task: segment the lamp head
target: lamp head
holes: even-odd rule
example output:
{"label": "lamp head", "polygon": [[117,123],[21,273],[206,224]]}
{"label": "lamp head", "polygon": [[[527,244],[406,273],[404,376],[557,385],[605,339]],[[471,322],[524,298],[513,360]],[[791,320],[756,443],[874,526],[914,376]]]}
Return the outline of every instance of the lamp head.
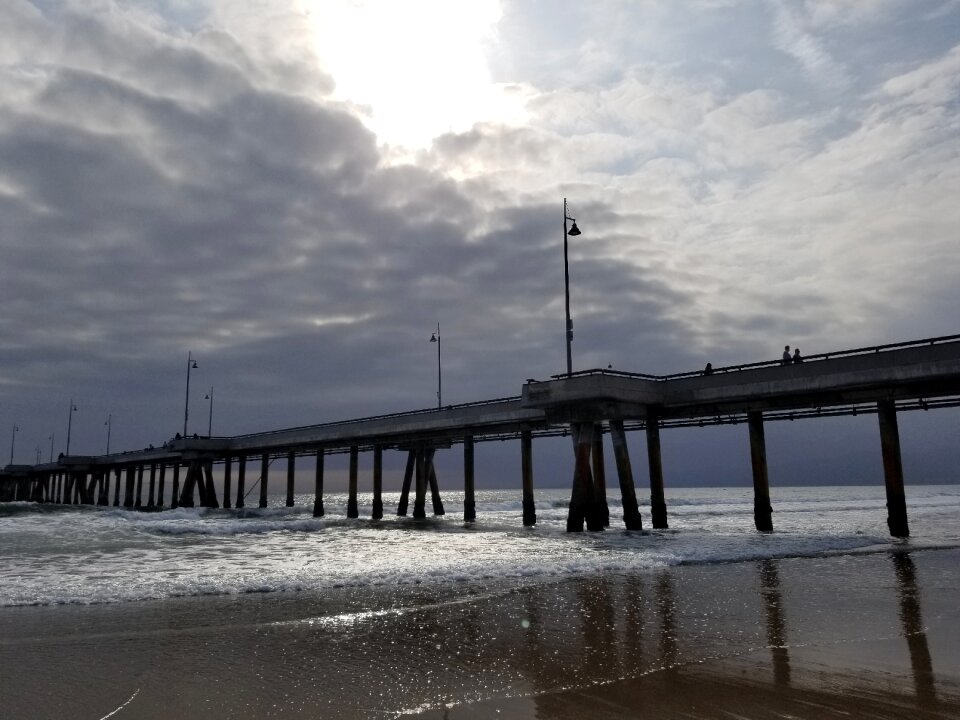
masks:
{"label": "lamp head", "polygon": [[568,231],[568,235],[573,236],[577,236],[581,234],[581,232],[577,226],[574,219],[572,226]]}
{"label": "lamp head", "polygon": [[438,342],[438,338],[436,334],[437,333],[432,333],[430,340],[431,343]]}
{"label": "lamp head", "polygon": [[197,369],[198,367],[198,365],[196,361],[193,361],[192,364],[192,369]]}

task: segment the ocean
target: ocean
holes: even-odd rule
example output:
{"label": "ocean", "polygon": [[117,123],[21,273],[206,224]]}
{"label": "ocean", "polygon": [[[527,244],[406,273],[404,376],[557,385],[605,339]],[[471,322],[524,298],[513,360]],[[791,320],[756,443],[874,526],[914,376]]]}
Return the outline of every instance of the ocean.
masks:
{"label": "ocean", "polygon": [[911,538],[895,540],[888,535],[883,487],[772,488],[774,533],[755,532],[751,488],[668,489],[669,530],[649,530],[649,506],[640,505],[647,530],[624,531],[618,499],[609,496],[611,527],[602,533],[565,533],[567,490],[538,490],[536,527],[523,528],[519,490],[477,492],[477,522],[464,524],[461,492],[443,494],[446,515],[419,521],[394,515],[398,494],[384,494],[385,519],[370,521],[371,495],[360,495],[361,518],[346,520],[346,495],[327,494],[325,518],[312,518],[312,496],[300,495],[291,509],[276,495],[267,509],[190,509],[138,512],[102,507],[0,503],[0,715],[4,720],[264,718],[509,718],[545,720],[652,718],[901,718],[941,720],[960,717],[960,485],[907,487]]}

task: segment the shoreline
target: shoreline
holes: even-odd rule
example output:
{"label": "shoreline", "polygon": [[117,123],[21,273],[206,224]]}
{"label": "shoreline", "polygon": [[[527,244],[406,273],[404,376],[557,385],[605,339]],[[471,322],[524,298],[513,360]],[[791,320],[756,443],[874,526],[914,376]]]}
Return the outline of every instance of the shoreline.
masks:
{"label": "shoreline", "polygon": [[0,609],[0,663],[4,669],[3,715],[10,718],[102,717],[116,710],[115,718],[391,717],[414,713],[430,718],[487,717],[499,711],[518,718],[625,718],[656,708],[660,717],[727,717],[736,710],[748,717],[774,717],[774,711],[801,717],[838,717],[859,707],[881,717],[943,718],[960,716],[960,615],[955,600],[960,592],[960,549],[905,549],[901,551],[681,565],[644,572],[603,574],[539,581],[478,580],[475,585],[354,587],[318,592],[208,596],[89,606],[27,606]]}

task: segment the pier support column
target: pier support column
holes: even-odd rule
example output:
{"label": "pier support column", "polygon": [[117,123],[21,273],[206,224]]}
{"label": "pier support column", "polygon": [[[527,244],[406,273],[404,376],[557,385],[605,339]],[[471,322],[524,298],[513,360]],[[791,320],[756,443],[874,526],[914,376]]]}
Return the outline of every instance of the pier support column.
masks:
{"label": "pier support column", "polygon": [[642,529],[642,522],[638,507],[631,464],[623,422],[619,420],[610,420],[610,433],[617,469],[622,502],[624,523],[627,530],[638,531]]}
{"label": "pier support column", "polygon": [[247,456],[244,452],[237,457],[238,469],[236,500],[234,504],[235,508],[244,508],[245,504],[245,484],[247,461]]}
{"label": "pier support column", "polygon": [[205,491],[203,499],[203,506],[211,508],[219,508],[219,503],[212,473],[213,459],[202,461],[200,469],[202,475],[199,479],[200,483],[205,487]]}
{"label": "pier support column", "polygon": [[769,494],[769,485],[762,411],[749,411],[747,414],[750,440],[752,469],[754,492],[754,516],[756,529],[761,532],[772,532],[772,510]]}
{"label": "pier support column", "polygon": [[426,466],[426,470],[430,488],[433,511],[434,516],[444,516],[445,512],[440,493],[434,461],[435,455],[435,449],[429,449],[425,458]]}
{"label": "pier support column", "polygon": [[475,521],[476,517],[475,504],[475,486],[474,463],[474,438],[472,434],[466,434],[463,439],[464,453],[464,522],[470,522]]}
{"label": "pier support column", "polygon": [[[224,460],[224,496],[223,507],[227,509],[231,507],[232,479],[232,457],[228,454]],[[161,469],[161,484],[162,482],[162,467]]]}
{"label": "pier support column", "polygon": [[315,495],[313,513],[313,517],[322,517],[324,514],[323,489],[324,491],[324,450],[321,448],[316,451],[315,466]]}
{"label": "pier support column", "polygon": [[152,509],[155,505],[156,475],[156,466],[155,462],[150,464],[149,486],[147,507]]}
{"label": "pier support column", "polygon": [[655,529],[668,529],[667,509],[665,500],[658,413],[649,409],[645,424],[651,499],[651,516],[652,524]]}
{"label": "pier support column", "polygon": [[137,466],[136,483],[134,502],[134,507],[139,509],[142,505],[143,475],[144,475],[144,465]]}
{"label": "pier support column", "polygon": [[191,460],[188,464],[178,502],[180,507],[194,507],[194,488],[197,482],[196,473],[196,461]]}
{"label": "pier support column", "polygon": [[268,453],[264,452],[261,458],[261,472],[260,483],[259,506],[261,508],[267,508],[269,466],[270,462]]}
{"label": "pier support column", "polygon": [[426,474],[427,470],[426,465],[426,449],[421,443],[417,447],[415,455],[415,497],[413,515],[414,519],[421,519],[426,517],[425,512],[425,501],[427,481]]}
{"label": "pier support column", "polygon": [[348,492],[347,517],[352,520],[359,517],[357,497],[358,493],[358,469],[359,447],[353,444],[349,451]]}
{"label": "pier support column", "polygon": [[120,491],[122,476],[122,469],[118,467],[114,469],[114,497],[113,506],[118,507],[120,504]]}
{"label": "pier support column", "polygon": [[880,400],[878,404],[878,415],[884,472],[888,516],[887,521],[890,534],[895,537],[910,537],[906,507],[900,442],[895,404],[893,400]]}
{"label": "pier support column", "polygon": [[603,442],[603,431],[601,423],[597,423],[594,428],[592,452],[594,486],[595,488],[594,498],[598,514],[602,521],[605,528],[610,526],[606,488],[605,465]]}
{"label": "pier support column", "polygon": [[532,434],[530,430],[521,430],[521,460],[522,482],[522,521],[524,526],[533,526],[537,522],[534,497],[534,485],[532,451]]}
{"label": "pier support column", "polygon": [[101,474],[100,483],[100,494],[98,498],[98,505],[109,506],[110,484],[110,469],[106,468]]}
{"label": "pier support column", "polygon": [[167,465],[164,463],[160,463],[159,468],[159,472],[157,492],[156,506],[161,509],[164,507],[165,477]]}
{"label": "pier support column", "polygon": [[397,516],[406,516],[408,511],[409,495],[416,462],[416,450],[410,449],[408,454],[402,486],[397,511]]}
{"label": "pier support column", "polygon": [[171,495],[171,509],[175,509],[179,507],[180,483],[180,470],[181,464],[179,461],[175,461],[173,465],[173,475]]}
{"label": "pier support column", "polygon": [[293,507],[294,505],[295,468],[295,452],[288,452],[287,459],[287,475],[286,498],[286,507]]}
{"label": "pier support column", "polygon": [[375,445],[373,451],[373,487],[372,520],[380,520],[383,516],[382,487],[382,468],[383,448],[379,445]]}
{"label": "pier support column", "polygon": [[132,508],[134,505],[134,487],[135,479],[134,475],[135,471],[135,466],[128,466],[126,470],[124,500],[123,504],[125,508]]}
{"label": "pier support column", "polygon": [[603,531],[603,523],[595,505],[594,486],[590,465],[594,424],[589,423],[575,423],[571,427],[575,451],[575,468],[571,498],[568,513],[567,532],[582,532],[585,521],[589,531]]}

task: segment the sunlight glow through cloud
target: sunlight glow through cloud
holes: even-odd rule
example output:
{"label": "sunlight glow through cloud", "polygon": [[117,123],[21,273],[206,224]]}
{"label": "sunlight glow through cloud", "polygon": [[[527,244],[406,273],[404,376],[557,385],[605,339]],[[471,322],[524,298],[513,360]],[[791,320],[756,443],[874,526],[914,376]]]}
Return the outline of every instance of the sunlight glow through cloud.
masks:
{"label": "sunlight glow through cloud", "polygon": [[469,3],[453,3],[442,0],[418,0],[401,4],[388,0],[303,0],[314,27],[316,51],[326,69],[336,80],[335,96],[365,108],[365,122],[384,143],[425,148],[434,137],[446,132],[467,130],[478,121],[511,123],[523,120],[522,106],[493,82],[485,57],[501,12],[499,0],[479,0]]}

